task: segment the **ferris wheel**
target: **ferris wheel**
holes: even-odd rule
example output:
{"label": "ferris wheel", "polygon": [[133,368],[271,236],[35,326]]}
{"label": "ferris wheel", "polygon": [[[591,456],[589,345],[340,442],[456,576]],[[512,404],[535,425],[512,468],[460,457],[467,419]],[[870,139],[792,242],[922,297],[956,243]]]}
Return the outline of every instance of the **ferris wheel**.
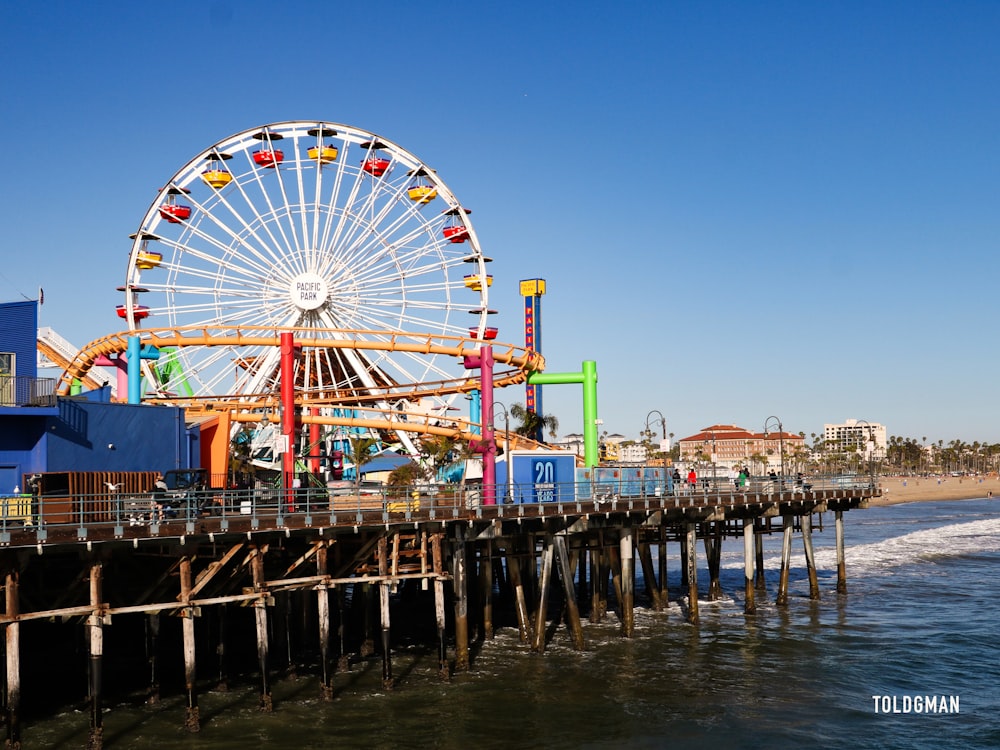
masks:
{"label": "ferris wheel", "polygon": [[[335,123],[288,121],[244,131],[206,148],[175,173],[159,191],[134,235],[118,312],[133,332],[144,327],[200,326],[310,328],[320,337],[355,338],[375,346],[310,349],[296,359],[297,388],[310,393],[377,393],[398,385],[450,380],[462,372],[454,359],[393,348],[394,333],[417,332],[489,339],[497,334],[489,322],[488,294],[491,281],[469,214],[434,170],[397,144],[359,129]],[[180,397],[237,396],[275,391],[281,352],[270,346],[232,348],[204,346],[161,352],[158,360],[142,363],[147,394]]]}

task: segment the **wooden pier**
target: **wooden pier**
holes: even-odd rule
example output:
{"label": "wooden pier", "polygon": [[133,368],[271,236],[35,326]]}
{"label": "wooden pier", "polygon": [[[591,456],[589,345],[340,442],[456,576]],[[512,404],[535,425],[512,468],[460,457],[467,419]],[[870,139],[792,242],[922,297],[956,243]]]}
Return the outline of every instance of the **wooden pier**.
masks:
{"label": "wooden pier", "polygon": [[[271,694],[274,653],[294,654],[296,647],[318,655],[317,691],[326,700],[334,696],[334,674],[346,669],[351,656],[381,655],[383,688],[394,687],[392,655],[395,631],[431,633],[442,679],[470,667],[470,640],[492,637],[502,607],[532,650],[543,652],[555,624],[564,623],[572,647],[586,649],[585,615],[599,623],[613,607],[624,638],[633,635],[638,564],[652,609],[667,608],[667,544],[680,545],[682,589],[679,599],[688,622],[698,624],[699,568],[708,572],[707,599],[721,597],[720,562],[723,540],[742,541],[745,573],[744,610],[751,615],[766,592],[763,574],[763,537],[782,534],[782,557],[776,604],[787,604],[792,536],[801,535],[811,598],[820,598],[812,541],[813,520],[831,511],[836,533],[837,593],[846,593],[843,512],[863,507],[881,491],[868,486],[790,492],[710,493],[467,507],[454,496],[349,497],[280,497],[251,507],[229,498],[214,516],[184,512],[175,518],[130,520],[120,512],[58,524],[2,520],[0,556],[4,589],[6,747],[21,747],[22,704],[37,705],[52,698],[44,688],[44,668],[59,652],[38,653],[72,633],[86,653],[91,748],[102,747],[102,708],[109,676],[108,647],[139,667],[123,671],[116,660],[115,678],[146,681],[147,700],[158,701],[164,672],[182,673],[186,710],[177,722],[193,733],[200,728],[198,692],[208,684],[223,687],[231,674],[256,673],[262,711],[274,710]],[[36,675],[34,684],[22,686],[22,675]]]}

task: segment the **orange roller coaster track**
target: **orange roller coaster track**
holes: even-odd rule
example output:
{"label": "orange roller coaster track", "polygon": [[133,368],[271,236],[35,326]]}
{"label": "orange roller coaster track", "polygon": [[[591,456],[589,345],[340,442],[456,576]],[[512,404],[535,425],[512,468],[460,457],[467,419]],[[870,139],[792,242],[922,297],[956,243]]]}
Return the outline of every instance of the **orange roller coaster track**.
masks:
{"label": "orange roller coaster track", "polygon": [[[327,348],[361,351],[385,351],[450,356],[460,362],[467,356],[479,354],[481,344],[478,340],[444,335],[304,327],[281,328],[260,326],[181,326],[110,334],[86,345],[69,365],[60,379],[58,394],[67,396],[74,381],[84,380],[98,358],[125,354],[130,336],[137,335],[142,345],[158,348],[175,347],[279,347],[281,333],[292,332],[296,345],[306,348]],[[443,396],[470,391],[476,385],[465,375],[454,379],[420,383],[399,383],[371,389],[354,389],[332,394],[328,390],[319,395],[304,388],[295,394],[298,405],[322,407],[354,406],[392,399]],[[495,341],[491,345],[495,362],[508,369],[498,370],[494,376],[495,386],[501,387],[523,383],[530,373],[544,370],[544,357],[535,351]],[[222,394],[215,396],[186,398],[173,396],[152,398],[158,403],[173,403],[195,409],[223,409],[237,407],[242,410],[263,403],[274,394]]]}

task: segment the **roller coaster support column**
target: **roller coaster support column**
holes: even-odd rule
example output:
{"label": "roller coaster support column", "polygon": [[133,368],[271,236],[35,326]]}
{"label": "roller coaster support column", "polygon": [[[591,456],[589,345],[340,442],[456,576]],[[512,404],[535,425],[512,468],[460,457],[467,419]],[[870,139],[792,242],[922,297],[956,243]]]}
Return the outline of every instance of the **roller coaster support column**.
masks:
{"label": "roller coaster support column", "polygon": [[130,336],[128,340],[127,350],[128,372],[128,404],[141,404],[141,371],[140,360],[144,359],[155,360],[159,359],[160,354],[158,349],[149,345],[141,346],[139,336]]}
{"label": "roller coaster support column", "polygon": [[482,424],[481,431],[482,439],[472,443],[472,449],[482,455],[483,467],[483,480],[482,503],[488,505],[496,505],[496,445],[492,419],[493,409],[493,371],[494,361],[490,344],[481,347],[479,355],[467,355],[464,359],[464,368],[469,369],[481,369],[481,406]]}
{"label": "roller coaster support column", "polygon": [[[527,383],[541,385],[556,384],[583,383],[584,455],[585,463],[587,467],[597,466],[599,462],[599,450],[597,420],[597,369],[595,361],[583,361],[582,366],[582,371],[578,373],[560,373],[538,372],[530,373]],[[484,412],[488,413],[484,403]]]}
{"label": "roller coaster support column", "polygon": [[282,456],[284,497],[282,501],[287,503],[289,510],[294,511],[294,500],[292,496],[292,490],[295,471],[295,429],[296,417],[295,413],[294,374],[296,347],[292,332],[282,332],[280,336],[280,395],[282,407],[281,429],[282,431],[284,452]]}

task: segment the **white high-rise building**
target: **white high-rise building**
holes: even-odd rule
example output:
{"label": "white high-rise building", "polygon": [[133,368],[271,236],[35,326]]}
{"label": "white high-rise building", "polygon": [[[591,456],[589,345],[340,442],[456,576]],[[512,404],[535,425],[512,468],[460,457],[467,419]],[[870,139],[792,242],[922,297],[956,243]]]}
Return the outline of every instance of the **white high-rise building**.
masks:
{"label": "white high-rise building", "polygon": [[881,458],[886,456],[887,444],[886,426],[878,423],[870,423],[865,420],[847,419],[843,424],[824,424],[824,439],[829,444],[844,449],[858,448],[866,456],[871,452],[871,458]]}

